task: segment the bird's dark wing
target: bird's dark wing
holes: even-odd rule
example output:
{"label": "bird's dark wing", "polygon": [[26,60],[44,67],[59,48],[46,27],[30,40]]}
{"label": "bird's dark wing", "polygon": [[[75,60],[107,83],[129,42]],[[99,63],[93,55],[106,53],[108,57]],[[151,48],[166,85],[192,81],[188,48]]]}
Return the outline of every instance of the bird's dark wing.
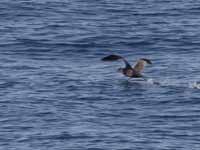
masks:
{"label": "bird's dark wing", "polygon": [[121,56],[117,55],[111,55],[107,56],[103,58],[102,57],[102,61],[115,61],[121,59],[123,60],[125,64],[127,69],[129,68],[133,68],[131,66],[125,58]]}
{"label": "bird's dark wing", "polygon": [[102,58],[102,61],[113,61],[117,60],[122,59],[122,57],[118,55],[109,55],[107,56]]}

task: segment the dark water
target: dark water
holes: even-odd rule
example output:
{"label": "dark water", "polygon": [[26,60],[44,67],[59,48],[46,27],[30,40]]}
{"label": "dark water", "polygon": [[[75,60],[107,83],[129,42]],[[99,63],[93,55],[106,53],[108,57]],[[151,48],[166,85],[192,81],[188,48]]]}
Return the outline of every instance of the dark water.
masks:
{"label": "dark water", "polygon": [[[200,93],[198,81],[200,81],[200,1],[194,0],[125,0],[37,0],[1,0],[0,5],[0,107],[0,149],[5,150],[136,150],[200,150]],[[150,58],[154,64],[146,68],[144,74],[149,77],[148,81],[129,80],[115,71],[124,64],[119,62],[109,63],[101,62],[100,58],[112,53],[121,54],[133,63],[140,57]],[[160,85],[152,84],[159,81]]]}

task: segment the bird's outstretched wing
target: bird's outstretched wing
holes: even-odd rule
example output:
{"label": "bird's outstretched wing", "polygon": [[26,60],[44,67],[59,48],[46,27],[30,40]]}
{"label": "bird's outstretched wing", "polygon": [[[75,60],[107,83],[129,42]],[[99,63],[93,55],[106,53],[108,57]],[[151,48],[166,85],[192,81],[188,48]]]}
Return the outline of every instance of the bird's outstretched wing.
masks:
{"label": "bird's outstretched wing", "polygon": [[123,60],[125,64],[127,69],[129,68],[133,68],[131,66],[125,58],[121,56],[117,55],[111,55],[107,56],[103,58],[102,57],[102,61],[115,61],[121,59]]}
{"label": "bird's outstretched wing", "polygon": [[133,69],[137,72],[140,73],[143,71],[146,63],[148,64],[152,64],[152,63],[149,59],[141,58],[143,59],[139,59]]}

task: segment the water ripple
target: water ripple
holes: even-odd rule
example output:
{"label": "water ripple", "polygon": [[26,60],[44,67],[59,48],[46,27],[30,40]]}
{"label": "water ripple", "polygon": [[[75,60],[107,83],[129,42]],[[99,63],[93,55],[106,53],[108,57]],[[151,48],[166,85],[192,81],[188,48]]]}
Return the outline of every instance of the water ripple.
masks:
{"label": "water ripple", "polygon": [[[0,143],[1,149],[74,149],[100,150],[113,149],[119,150],[130,149],[152,149],[156,150],[165,149],[199,149],[199,118],[200,114],[199,107],[199,91],[200,87],[199,82],[199,37],[200,31],[199,2],[194,0],[176,0],[172,1],[166,0],[129,0],[125,1],[119,0],[90,1],[33,0],[27,1],[21,0],[17,1],[3,0],[0,3],[0,34],[0,84],[0,130],[1,134]],[[144,75],[148,77],[148,81],[138,80],[130,80],[116,72],[118,68],[123,66],[122,62],[102,62],[101,58],[112,53],[123,55],[133,64],[140,58],[148,58],[153,61],[153,65],[145,67]]]}

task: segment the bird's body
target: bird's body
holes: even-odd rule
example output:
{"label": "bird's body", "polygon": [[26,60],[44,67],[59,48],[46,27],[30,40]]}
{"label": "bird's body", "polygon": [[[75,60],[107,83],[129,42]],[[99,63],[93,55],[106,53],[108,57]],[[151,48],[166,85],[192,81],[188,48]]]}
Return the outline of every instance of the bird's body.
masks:
{"label": "bird's body", "polygon": [[118,71],[122,73],[124,75],[130,78],[140,78],[144,76],[141,74],[144,68],[145,64],[152,64],[150,60],[148,59],[143,58],[138,60],[135,66],[133,67],[127,62],[129,61],[125,61],[127,60],[121,56],[117,55],[110,55],[105,57],[101,60],[106,61],[113,61],[121,59],[124,61],[125,65],[125,67],[123,68],[119,68]]}
{"label": "bird's body", "polygon": [[120,68],[118,69],[119,71],[120,72],[124,75],[131,78],[138,78],[142,77],[142,74],[141,74],[137,72],[132,68]]}

